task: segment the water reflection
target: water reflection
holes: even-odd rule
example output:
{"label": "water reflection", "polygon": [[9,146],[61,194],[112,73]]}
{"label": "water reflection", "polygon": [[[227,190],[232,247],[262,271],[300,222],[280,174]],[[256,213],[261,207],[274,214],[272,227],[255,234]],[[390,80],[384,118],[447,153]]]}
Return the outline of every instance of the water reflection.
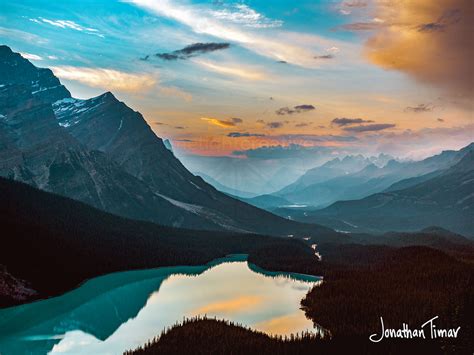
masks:
{"label": "water reflection", "polygon": [[245,262],[245,256],[235,255],[203,266],[185,267],[172,267],[119,273],[103,276],[89,281],[79,288],[60,297],[0,311],[0,353],[4,355],[11,354],[79,353],[88,354],[118,354],[142,344],[169,326],[181,321],[185,317],[205,314],[230,320],[272,334],[289,334],[313,329],[312,322],[306,318],[300,308],[300,300],[319,279],[311,276],[283,273],[271,273]]}

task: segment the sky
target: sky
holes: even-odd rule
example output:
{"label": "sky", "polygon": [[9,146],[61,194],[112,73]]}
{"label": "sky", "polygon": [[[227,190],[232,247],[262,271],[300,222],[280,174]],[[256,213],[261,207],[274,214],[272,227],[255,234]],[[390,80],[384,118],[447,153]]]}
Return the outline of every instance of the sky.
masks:
{"label": "sky", "polygon": [[85,0],[51,1],[3,0],[0,4],[0,42],[19,52],[39,67],[50,67],[76,98],[90,98],[109,90],[135,110],[140,111],[158,136],[169,139],[181,154],[246,158],[257,153],[269,157],[299,150],[311,152],[320,147],[329,152],[375,154],[383,152],[399,157],[419,159],[446,149],[457,149],[474,141],[472,45],[473,2],[469,0],[333,0],[273,0],[225,1],[160,0],[96,1]]}

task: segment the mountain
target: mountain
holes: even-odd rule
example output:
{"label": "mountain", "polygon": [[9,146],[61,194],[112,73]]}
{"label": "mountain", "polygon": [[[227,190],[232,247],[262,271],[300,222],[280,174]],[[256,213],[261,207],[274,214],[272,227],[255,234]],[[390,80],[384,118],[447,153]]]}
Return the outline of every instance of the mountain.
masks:
{"label": "mountain", "polygon": [[37,68],[28,61],[5,46],[0,46],[0,157],[0,176],[22,181],[45,190],[73,198],[109,212],[131,218],[150,221],[170,226],[214,230],[228,230],[277,235],[319,233],[335,234],[331,230],[318,226],[310,226],[286,220],[237,200],[215,189],[201,178],[190,173],[154,133],[139,113],[131,109],[109,92],[87,100],[74,99],[50,70]]}
{"label": "mountain", "polygon": [[[179,208],[160,196],[153,194],[152,190],[142,181],[128,174],[102,152],[95,150],[89,150],[59,125],[49,100],[55,100],[61,97],[70,95],[49,70],[34,71],[35,67],[19,55],[11,52],[7,47],[0,47],[1,67],[2,73],[9,73],[0,78],[0,176],[22,181],[39,188],[76,199],[116,214],[139,219],[146,219],[169,225],[177,224],[177,215],[190,226],[199,227],[203,222],[193,214]],[[61,100],[73,100],[68,97]],[[204,226],[212,227],[210,223]]]}
{"label": "mountain", "polygon": [[401,190],[379,193],[370,196],[359,200],[337,202],[326,208],[309,214],[305,221],[317,221],[335,227],[344,223],[347,230],[380,232],[393,230],[398,231],[412,231],[434,225],[442,227],[466,236],[474,236],[474,152],[472,143],[470,149],[458,163],[432,178]]}
{"label": "mountain", "polygon": [[274,193],[295,180],[305,172],[303,166],[308,163],[299,159],[273,159],[265,157],[260,158],[254,157],[236,157],[220,156],[216,157],[185,154],[178,154],[178,157],[189,170],[196,174],[203,172],[214,180],[227,187],[234,190],[247,192],[256,195]]}
{"label": "mountain", "polygon": [[[365,164],[364,168],[356,172],[344,173],[345,163],[341,162],[330,162],[329,166],[323,166],[312,171],[301,185],[288,188],[287,192],[277,194],[296,204],[312,205],[318,207],[325,207],[337,201],[359,199],[385,190],[399,181],[424,175],[447,168],[457,163],[464,155],[468,151],[473,149],[474,145],[472,144],[458,151],[445,151],[438,155],[419,161],[401,162],[391,159],[382,168],[366,160],[358,159],[359,164],[354,164],[350,166],[355,169]],[[311,175],[316,182],[311,184]],[[338,176],[331,178],[332,174]]]}
{"label": "mountain", "polygon": [[443,173],[443,170],[437,170],[426,174],[401,180],[395,183],[390,186],[385,190],[382,192],[388,192],[400,190],[411,187],[435,177]]}
{"label": "mountain", "polygon": [[327,162],[320,166],[309,170],[306,173],[293,183],[278,191],[275,195],[284,195],[304,189],[308,186],[326,181],[339,176],[342,176],[357,172],[369,165],[377,162],[384,164],[381,160],[387,157],[392,158],[381,154],[379,160],[377,157],[367,158],[361,155],[354,156],[350,155],[343,158],[336,158]]}

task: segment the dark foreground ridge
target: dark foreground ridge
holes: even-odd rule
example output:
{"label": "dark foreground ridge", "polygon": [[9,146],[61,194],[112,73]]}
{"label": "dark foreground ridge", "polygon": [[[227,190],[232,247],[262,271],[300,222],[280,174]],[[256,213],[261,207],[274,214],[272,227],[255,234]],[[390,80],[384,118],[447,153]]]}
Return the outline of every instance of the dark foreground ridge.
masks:
{"label": "dark foreground ridge", "polygon": [[87,279],[117,271],[180,265],[200,265],[229,254],[242,253],[251,255],[255,253],[266,254],[262,250],[271,247],[272,260],[264,264],[266,268],[277,271],[306,271],[302,269],[292,270],[292,266],[278,266],[284,264],[280,258],[291,258],[294,264],[308,265],[310,260],[314,263],[316,259],[310,247],[298,240],[249,234],[186,230],[162,226],[151,223],[126,219],[98,210],[87,205],[70,199],[38,190],[22,183],[0,178],[0,193],[2,200],[0,207],[0,222],[4,229],[0,251],[0,261],[3,266],[0,270],[0,306],[8,306],[59,294],[75,287]]}
{"label": "dark foreground ridge", "polygon": [[165,331],[158,337],[138,349],[126,352],[125,355],[172,354],[268,354],[309,354],[320,346],[319,338],[307,333],[299,336],[285,337],[271,337],[267,334],[246,328],[229,321],[205,318],[186,319],[181,325],[178,324]]}

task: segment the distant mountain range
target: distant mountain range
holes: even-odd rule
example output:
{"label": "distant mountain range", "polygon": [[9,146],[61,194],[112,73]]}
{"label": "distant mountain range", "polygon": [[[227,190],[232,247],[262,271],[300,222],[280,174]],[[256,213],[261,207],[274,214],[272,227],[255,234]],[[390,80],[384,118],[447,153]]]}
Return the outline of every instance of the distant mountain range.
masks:
{"label": "distant mountain range", "polygon": [[[219,156],[220,157],[213,157],[183,154],[177,153],[178,157],[189,170],[198,175],[204,173],[215,181],[231,190],[247,192],[254,195],[269,194],[279,190],[285,186],[290,182],[294,181],[306,171],[304,167],[309,163],[304,159],[289,158],[285,159],[256,158]],[[324,160],[325,155],[322,154],[314,159],[318,161]]]}
{"label": "distant mountain range", "polygon": [[349,155],[342,158],[335,158],[318,167],[309,170],[297,180],[274,194],[277,195],[286,195],[290,196],[294,193],[302,190],[309,186],[327,181],[337,177],[352,174],[357,172],[372,164],[381,167],[385,166],[387,162],[394,158],[385,154],[381,154],[377,157],[371,157],[367,158],[361,155]]}
{"label": "distant mountain range", "polygon": [[[472,149],[473,144],[459,151],[445,151],[438,155],[419,161],[411,161],[403,162],[392,159],[386,155],[380,155],[377,160],[373,158],[366,158],[360,155],[356,156],[348,156],[341,160],[337,158],[309,171],[294,183],[273,194],[296,204],[306,205],[323,208],[337,201],[358,199],[389,189],[394,184],[407,179],[414,179],[414,183],[428,174],[445,169],[459,162],[467,150]],[[404,181],[407,186],[412,182]]]}
{"label": "distant mountain range", "polygon": [[[324,209],[305,213],[307,214],[296,219],[307,221],[317,221],[333,228],[354,232],[384,232],[393,230],[402,231],[413,231],[432,225],[436,225],[467,236],[474,236],[474,145],[472,144],[457,152],[445,152],[440,155],[421,162],[418,166],[441,160],[445,162],[459,160],[456,164],[448,168],[415,178],[400,181],[384,192],[371,195],[362,199],[349,201],[339,201]],[[401,188],[396,191],[395,187]]]}
{"label": "distant mountain range", "polygon": [[218,191],[201,178],[190,173],[154,133],[140,114],[118,100],[109,92],[87,100],[75,99],[53,74],[51,70],[38,68],[6,46],[0,46],[0,176],[24,182],[36,187],[81,201],[114,214],[131,218],[156,222],[164,225],[197,229],[224,230],[279,235],[317,233],[335,234],[330,229],[314,225],[310,226],[284,219],[235,199]]}

